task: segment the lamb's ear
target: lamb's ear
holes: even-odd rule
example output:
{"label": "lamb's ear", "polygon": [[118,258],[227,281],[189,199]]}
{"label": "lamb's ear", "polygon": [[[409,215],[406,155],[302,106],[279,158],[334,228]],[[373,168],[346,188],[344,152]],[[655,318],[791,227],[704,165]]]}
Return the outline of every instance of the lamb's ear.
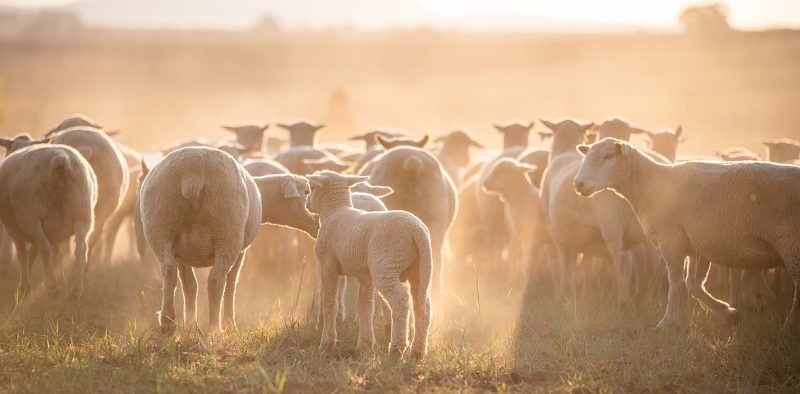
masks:
{"label": "lamb's ear", "polygon": [[348,175],[349,176],[345,176],[345,178],[348,184],[348,187],[351,187],[360,183],[365,182],[370,179],[369,178],[368,176]]}
{"label": "lamb's ear", "polygon": [[551,130],[555,131],[557,124],[548,120],[540,119],[540,122],[545,126]]}
{"label": "lamb's ear", "polygon": [[292,179],[287,182],[284,186],[283,195],[284,198],[292,198],[301,197],[301,196],[297,188],[296,181],[296,180],[292,178]]}
{"label": "lamb's ear", "polygon": [[630,129],[630,133],[633,134],[647,134],[649,135],[650,133],[643,129],[635,127],[631,127]]}
{"label": "lamb's ear", "polygon": [[145,160],[142,160],[141,163],[141,173],[143,177],[146,177],[148,174],[150,170]]}
{"label": "lamb's ear", "polygon": [[287,130],[291,130],[292,129],[292,125],[291,124],[281,123],[277,123],[277,126]]}
{"label": "lamb's ear", "polygon": [[362,141],[366,139],[366,136],[364,135],[356,135],[349,138],[350,141]]}
{"label": "lamb's ear", "polygon": [[315,132],[327,126],[326,125],[326,124],[319,123],[321,124],[313,125],[312,126],[314,130],[313,131]]}
{"label": "lamb's ear", "polygon": [[412,145],[419,148],[423,148],[427,143],[429,139],[429,135],[425,134],[421,139],[417,141],[412,143]]}
{"label": "lamb's ear", "polygon": [[270,125],[267,123],[265,124],[264,125],[260,127],[260,129],[262,132],[268,129]]}
{"label": "lamb's ear", "polygon": [[590,146],[583,144],[576,146],[576,150],[583,156],[586,156],[590,148]]}

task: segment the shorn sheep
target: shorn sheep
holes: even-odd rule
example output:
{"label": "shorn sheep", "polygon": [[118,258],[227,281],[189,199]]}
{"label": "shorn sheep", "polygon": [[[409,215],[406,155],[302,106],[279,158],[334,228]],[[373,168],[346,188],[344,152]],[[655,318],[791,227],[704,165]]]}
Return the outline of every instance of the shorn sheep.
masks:
{"label": "shorn sheep", "polygon": [[737,268],[759,269],[784,266],[795,281],[794,299],[784,326],[786,330],[796,324],[800,302],[798,292],[800,277],[800,240],[796,234],[800,221],[800,212],[796,209],[800,201],[800,168],[795,166],[756,162],[727,163],[715,162],[687,162],[673,165],[658,163],[630,144],[616,139],[605,139],[591,146],[582,145],[577,148],[585,157],[574,182],[575,190],[583,196],[589,196],[602,190],[611,189],[628,201],[635,212],[647,235],[660,251],[667,264],[669,284],[667,310],[657,326],[662,329],[678,322],[679,289],[684,278],[689,292],[715,313],[733,321],[738,315],[737,311],[708,293],[703,286],[711,261]]}
{"label": "shorn sheep", "polygon": [[[31,291],[30,274],[31,261],[40,252],[44,264],[46,285],[49,296],[53,297],[59,294],[53,264],[54,258],[54,246],[74,236],[75,244],[75,263],[69,293],[69,299],[76,300],[82,295],[84,278],[87,265],[88,239],[93,230],[95,205],[97,201],[98,190],[95,175],[87,161],[74,149],[68,146],[44,144],[39,141],[28,147],[21,149],[10,155],[0,166],[0,217],[16,246],[21,273],[19,287],[22,295]],[[9,140],[0,139],[0,144],[8,147]]]}
{"label": "shorn sheep", "polygon": [[[320,229],[315,248],[318,260],[322,286],[323,328],[319,349],[327,350],[334,346],[336,341],[337,289],[340,275],[356,277],[359,281],[359,329],[358,348],[372,347],[375,342],[373,327],[374,295],[376,289],[388,302],[391,308],[391,329],[390,352],[401,355],[408,345],[409,295],[413,302],[415,333],[412,346],[412,356],[420,358],[426,354],[428,331],[431,319],[431,304],[429,292],[433,263],[430,233],[422,221],[410,213],[401,211],[367,212],[353,208],[349,188],[368,179],[364,176],[351,176],[325,171],[307,176],[311,184],[311,193],[307,201],[309,210],[319,215]],[[407,280],[411,291],[402,284]]]}
{"label": "shorn sheep", "polygon": [[[221,330],[220,318],[221,302],[224,298],[223,319],[228,326],[235,327],[234,299],[239,274],[247,248],[255,238],[261,223],[269,223],[292,226],[311,233],[316,232],[319,227],[314,218],[304,213],[304,195],[300,191],[307,181],[294,175],[271,175],[253,178],[232,157],[217,149],[202,147],[189,147],[172,152],[151,170],[144,180],[140,194],[140,207],[144,235],[161,263],[163,286],[163,297],[159,320],[163,333],[171,334],[175,328],[174,292],[179,274],[184,292],[184,322],[196,322],[196,303],[197,285],[194,271],[195,267],[212,267],[208,278],[209,324],[212,330]],[[276,198],[288,198],[296,202],[276,209]],[[297,217],[308,217],[305,222],[297,223]]]}

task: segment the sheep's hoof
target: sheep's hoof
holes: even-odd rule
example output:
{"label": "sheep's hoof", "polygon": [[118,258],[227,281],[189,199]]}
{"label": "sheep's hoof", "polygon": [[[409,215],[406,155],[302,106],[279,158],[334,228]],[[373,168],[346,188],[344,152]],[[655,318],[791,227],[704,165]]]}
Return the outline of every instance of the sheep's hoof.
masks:
{"label": "sheep's hoof", "polygon": [[390,346],[389,353],[389,355],[390,359],[397,360],[401,358],[405,350],[405,347],[394,346]]}
{"label": "sheep's hoof", "polygon": [[330,354],[334,352],[335,348],[335,342],[333,341],[324,341],[320,344],[319,349],[319,351],[324,354]]}
{"label": "sheep's hoof", "polygon": [[424,359],[426,352],[423,350],[413,350],[411,353],[411,357],[412,359],[420,361]]}
{"label": "sheep's hoof", "polygon": [[729,308],[723,312],[724,319],[727,324],[730,325],[734,325],[738,322],[740,318],[740,314],[738,310],[734,308]]}
{"label": "sheep's hoof", "polygon": [[174,319],[170,318],[159,312],[158,317],[159,325],[161,334],[165,336],[173,336],[176,331],[176,324]]}

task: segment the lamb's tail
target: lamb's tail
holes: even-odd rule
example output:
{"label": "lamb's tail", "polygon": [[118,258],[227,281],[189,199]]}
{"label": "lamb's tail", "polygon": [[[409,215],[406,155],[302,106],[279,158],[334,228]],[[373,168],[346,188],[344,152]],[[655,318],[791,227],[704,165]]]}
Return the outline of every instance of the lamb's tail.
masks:
{"label": "lamb's tail", "polygon": [[50,165],[53,172],[60,174],[69,174],[71,166],[70,163],[70,159],[66,153],[62,152],[58,152],[55,156],[50,159]]}
{"label": "lamb's tail", "polygon": [[184,176],[181,180],[181,194],[185,199],[190,200],[197,200],[204,186],[204,178],[199,174],[191,173]]}
{"label": "lamb's tail", "polygon": [[429,232],[423,223],[422,227],[417,227],[413,234],[415,245],[418,251],[418,256],[419,294],[415,295],[421,300],[425,300],[429,293],[430,286],[432,282],[433,270],[433,260],[431,240]]}

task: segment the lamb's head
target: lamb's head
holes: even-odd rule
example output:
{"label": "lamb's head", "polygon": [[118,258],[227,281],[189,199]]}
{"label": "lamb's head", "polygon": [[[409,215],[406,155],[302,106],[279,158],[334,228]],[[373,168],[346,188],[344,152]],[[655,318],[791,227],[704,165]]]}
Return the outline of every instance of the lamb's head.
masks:
{"label": "lamb's head", "polygon": [[585,156],[574,181],[575,191],[586,198],[593,194],[605,189],[615,189],[624,185],[629,178],[630,168],[630,158],[634,149],[629,143],[618,139],[606,138],[592,145],[581,145],[577,147],[578,152]]}
{"label": "lamb's head", "polygon": [[584,143],[588,131],[595,125],[592,123],[581,123],[572,119],[565,119],[558,122],[553,122],[545,120],[540,121],[552,131],[552,146],[551,151],[554,156],[566,152],[573,152],[574,147]]}
{"label": "lamb's head", "polygon": [[495,163],[489,171],[488,175],[484,179],[482,186],[483,190],[490,194],[495,194],[499,195],[501,199],[505,200],[514,193],[524,190],[520,187],[531,183],[527,175],[537,170],[536,166],[529,165],[510,158],[503,158]]}
{"label": "lamb's head", "polygon": [[598,135],[598,140],[601,140],[605,138],[613,138],[629,142],[632,135],[645,133],[645,131],[639,128],[633,127],[627,120],[619,118],[612,118],[602,122],[600,125],[596,125],[593,129]]}
{"label": "lamb's head", "polygon": [[352,207],[351,194],[350,187],[366,181],[370,178],[368,176],[344,175],[334,172],[325,170],[317,172],[311,175],[306,176],[310,184],[310,193],[306,201],[307,209],[311,212],[324,215],[333,210],[343,207]]}
{"label": "lamb's head", "polygon": [[386,149],[391,149],[396,147],[405,146],[409,146],[413,147],[422,148],[426,145],[429,139],[429,135],[425,135],[420,139],[415,141],[411,139],[405,138],[386,138],[379,134],[375,136],[375,140],[382,146]]}
{"label": "lamb's head", "polygon": [[303,164],[310,173],[327,170],[341,173],[350,168],[351,164],[343,161],[334,156],[331,155],[320,159],[304,159]]}
{"label": "lamb's head", "polygon": [[317,132],[325,126],[324,124],[317,124],[304,120],[291,123],[277,123],[278,126],[288,131],[290,135],[290,147],[307,146],[314,147]]}
{"label": "lamb's head", "polygon": [[682,137],[682,126],[677,126],[674,131],[669,130],[656,132],[646,131],[649,138],[651,140],[650,149],[664,156],[674,162],[676,156],[679,143],[683,141]]}
{"label": "lamb's head", "polygon": [[800,159],[800,142],[788,139],[779,139],[775,140],[766,140],[762,142],[767,149],[767,160],[774,162],[782,163],[789,162]]}
{"label": "lamb's head", "polygon": [[534,122],[528,122],[527,124],[520,122],[514,122],[504,125],[494,124],[495,129],[503,135],[503,148],[508,149],[514,147],[527,147],[529,143],[529,138],[530,130],[534,127]]}
{"label": "lamb's head", "polygon": [[[103,129],[103,125],[91,119],[87,116],[82,114],[77,113],[69,115],[64,119],[57,125],[52,129],[44,135],[48,137],[58,132],[74,127],[90,127],[96,129]],[[114,133],[113,131],[108,134]]]}
{"label": "lamb's head", "polygon": [[245,151],[259,151],[262,147],[264,139],[264,134],[269,125],[262,123],[243,123],[241,124],[229,124],[221,126],[225,129],[236,134],[236,142],[242,146],[243,146]]}
{"label": "lamb's head", "polygon": [[391,138],[395,135],[390,132],[385,130],[377,129],[378,130],[373,130],[363,134],[354,136],[349,139],[352,141],[364,141],[366,144],[366,149],[368,150],[376,147],[378,144],[376,137],[379,135],[385,138]]}
{"label": "lamb's head", "polygon": [[38,144],[49,143],[50,139],[49,137],[39,140],[33,140],[31,136],[27,134],[21,134],[12,139],[0,138],[0,146],[6,147],[6,155],[9,155],[14,152],[31,145]]}

